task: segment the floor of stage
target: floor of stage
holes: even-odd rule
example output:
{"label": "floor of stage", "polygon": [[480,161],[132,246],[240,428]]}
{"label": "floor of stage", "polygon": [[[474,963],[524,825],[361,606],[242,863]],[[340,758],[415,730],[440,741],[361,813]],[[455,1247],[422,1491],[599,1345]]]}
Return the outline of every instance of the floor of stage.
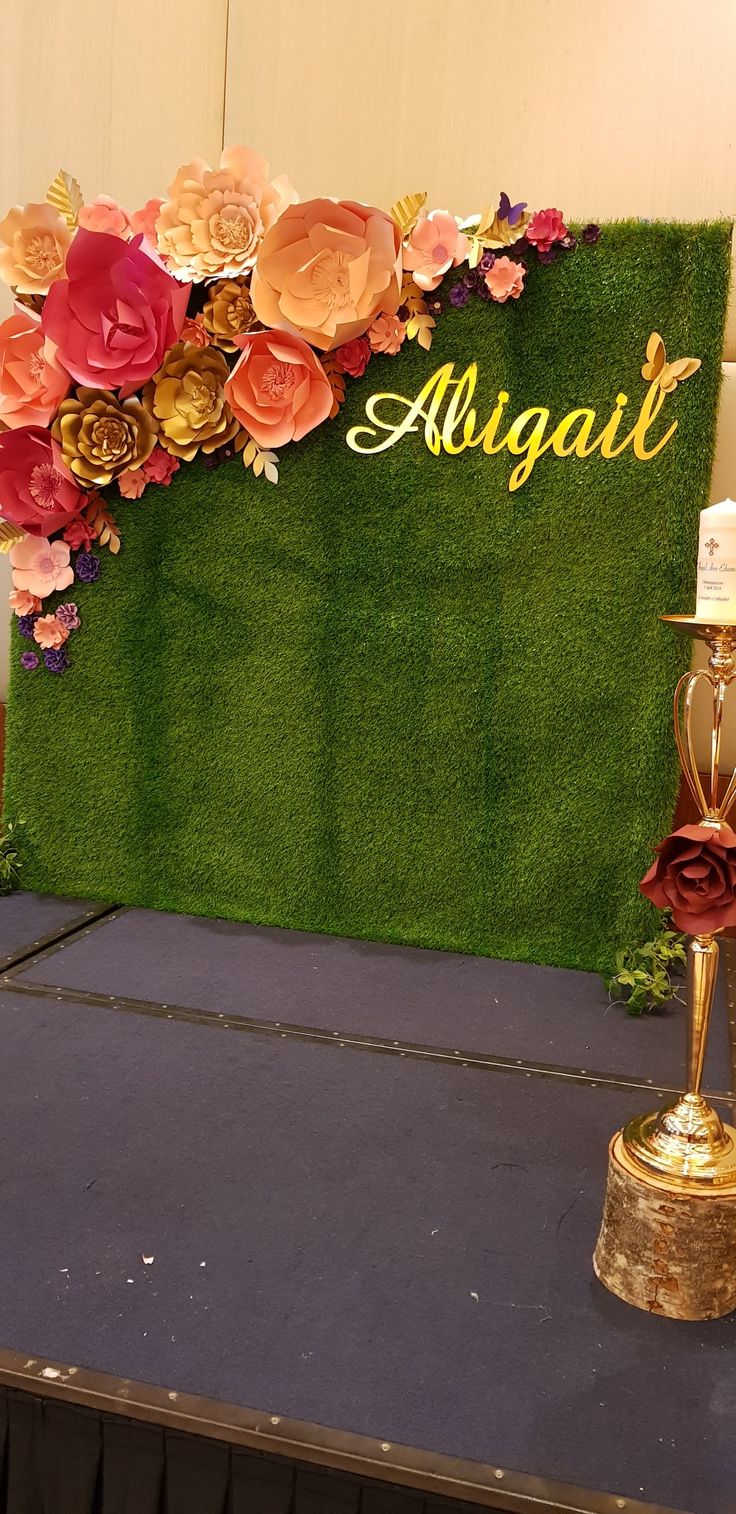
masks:
{"label": "floor of stage", "polygon": [[[683,1012],[635,1021],[609,1006],[600,981],[589,974],[19,894],[0,902],[1,1202],[0,1380],[74,1398],[95,1373],[132,1381],[128,1402],[152,1383],[151,1416],[189,1395],[215,1402],[201,1416],[234,1424],[239,1410],[258,1416],[274,1452],[288,1420],[291,1444],[320,1424],[326,1464],[338,1465],[348,1436],[377,1467],[401,1468],[401,1446],[477,1464],[464,1495],[487,1506],[495,1485],[499,1508],[530,1508],[544,1486],[550,1508],[603,1509],[601,1494],[696,1514],[733,1514],[736,1473],[734,1351],[736,1316],[702,1325],[677,1323],[632,1311],[593,1279],[591,1257],[602,1210],[608,1139],[618,1126],[678,1086],[683,1067]],[[733,1017],[721,996],[714,1023],[705,1081],[727,1108],[733,1084]]]}

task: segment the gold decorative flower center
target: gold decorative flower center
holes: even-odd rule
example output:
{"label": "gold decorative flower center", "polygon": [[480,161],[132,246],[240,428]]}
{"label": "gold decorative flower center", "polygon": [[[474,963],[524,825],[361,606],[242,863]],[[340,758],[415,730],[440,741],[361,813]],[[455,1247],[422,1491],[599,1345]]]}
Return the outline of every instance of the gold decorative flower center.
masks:
{"label": "gold decorative flower center", "polygon": [[253,318],[253,313],[248,293],[244,291],[226,308],[226,318],[229,325],[236,334],[247,328]]}
{"label": "gold decorative flower center", "polygon": [[254,233],[253,218],[245,208],[231,205],[226,207],[213,217],[210,228],[213,242],[223,249],[239,252],[246,250],[250,246]]}
{"label": "gold decorative flower center", "polygon": [[293,365],[276,360],[266,369],[262,378],[260,387],[262,392],[275,400],[282,400],[288,397],[293,391],[297,384],[297,376]]}
{"label": "gold decorative flower center", "polygon": [[45,373],[45,362],[40,349],[31,356],[29,363],[29,375],[35,384],[40,385],[44,379]]}
{"label": "gold decorative flower center", "polygon": [[45,275],[50,273],[59,266],[59,254],[56,241],[50,233],[35,232],[25,238],[25,264],[34,273],[38,275]]}
{"label": "gold decorative flower center", "polygon": [[317,260],[312,270],[312,283],[315,297],[331,309],[340,309],[352,303],[350,284],[349,261],[345,253],[326,250]]}
{"label": "gold decorative flower center", "polygon": [[210,416],[216,404],[217,398],[217,384],[211,376],[190,371],[184,377],[182,386],[183,414],[193,414],[202,421]]}
{"label": "gold decorative flower center", "polygon": [[95,421],[92,430],[91,437],[95,454],[105,461],[114,461],[124,453],[129,443],[128,427],[121,421],[110,417],[103,417]]}
{"label": "gold decorative flower center", "polygon": [[[29,490],[37,505],[42,510],[51,511],[58,507],[58,492],[64,480],[51,463],[43,463],[35,466],[30,474]],[[41,568],[42,573],[53,572],[53,557],[48,560],[44,559]],[[50,566],[42,566],[47,560]]]}

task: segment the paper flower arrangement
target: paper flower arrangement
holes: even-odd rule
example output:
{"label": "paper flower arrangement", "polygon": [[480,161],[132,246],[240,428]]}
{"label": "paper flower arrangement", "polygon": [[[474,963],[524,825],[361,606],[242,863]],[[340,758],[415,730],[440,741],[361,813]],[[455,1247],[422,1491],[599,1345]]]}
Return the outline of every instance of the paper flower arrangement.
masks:
{"label": "paper flower arrangement", "polygon": [[[76,180],[60,171],[43,203],[12,207],[0,224],[0,279],[14,291],[17,308],[0,326],[0,550],[10,552],[13,582],[10,604],[25,648],[19,660],[23,669],[62,672],[69,666],[67,642],[82,622],[75,603],[48,604],[49,597],[98,581],[102,561],[92,547],[120,550],[120,532],[109,506],[112,499],[138,500],[151,483],[167,487],[178,468],[199,454],[209,467],[239,456],[255,476],[278,482],[277,450],[333,418],[344,401],[346,378],[360,378],[375,354],[396,356],[408,339],[428,350],[447,298],[458,309],[475,297],[497,304],[522,298],[528,256],[547,264],[577,242],[554,207],[534,213],[502,194],[498,206],[463,221],[446,210],[425,211],[426,195],[409,195],[387,211],[353,201],[317,199],[301,203],[286,177],[272,177],[266,161],[246,147],[225,149],[216,168],[197,158],[180,168],[166,191],[131,214],[105,194],[86,204]],[[589,224],[581,234],[585,244],[596,242],[600,228]]]}

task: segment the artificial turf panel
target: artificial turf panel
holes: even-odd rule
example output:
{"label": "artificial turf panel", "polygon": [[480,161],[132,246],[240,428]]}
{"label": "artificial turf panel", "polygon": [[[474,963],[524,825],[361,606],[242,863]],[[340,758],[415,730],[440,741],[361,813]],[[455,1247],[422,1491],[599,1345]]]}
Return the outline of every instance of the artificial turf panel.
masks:
{"label": "artificial turf panel", "polygon": [[[169,489],[151,488],[140,502],[115,505],[125,542],[117,561],[104,554],[101,582],[74,590],[84,625],[70,645],[74,665],[62,678],[19,670],[24,641],[15,633],[8,723],[7,812],[24,817],[23,887],[267,923],[589,968],[607,966],[616,947],[645,932],[651,916],[636,888],[651,848],[670,823],[678,779],[670,719],[672,690],[691,649],[656,617],[693,608],[697,513],[708,498],[730,254],[730,227],[624,223],[606,228],[600,243],[529,270],[524,297],[501,307],[474,301],[442,314],[430,355],[408,343],[399,358],[374,359],[337,420],[283,452],[277,488],[246,473],[238,461],[213,471],[185,464]],[[541,458],[522,489],[508,493],[509,455],[431,456],[420,434],[375,457],[358,456],[344,442],[372,393],[386,389],[413,397],[440,363],[479,361],[480,416],[489,414],[501,386],[510,391],[509,418],[531,405],[549,405],[555,419],[581,404],[595,407],[602,426],[620,389],[629,394],[632,425],[646,387],[638,372],[653,329],[664,335],[669,358],[700,355],[703,369],[669,397],[655,436],[675,417],[680,429],[657,459]]]}

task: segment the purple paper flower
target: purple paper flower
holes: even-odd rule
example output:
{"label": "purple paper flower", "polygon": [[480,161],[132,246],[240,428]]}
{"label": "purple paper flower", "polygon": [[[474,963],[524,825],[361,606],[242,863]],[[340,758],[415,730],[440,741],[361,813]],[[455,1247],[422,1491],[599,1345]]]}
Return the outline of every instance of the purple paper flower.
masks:
{"label": "purple paper flower", "polygon": [[584,242],[588,244],[594,244],[599,240],[601,233],[601,227],[595,223],[588,223],[583,229],[581,235]]}
{"label": "purple paper flower", "polygon": [[478,285],[476,293],[479,298],[484,301],[490,301],[492,297],[490,290],[484,281],[480,281]]}
{"label": "purple paper flower", "polygon": [[47,649],[44,653],[44,663],[47,669],[53,673],[63,673],[69,666],[68,654],[64,648],[59,649]]}
{"label": "purple paper flower", "polygon": [[426,302],[428,311],[431,316],[436,319],[441,315],[444,307],[442,298],[438,292],[434,291],[427,296]]}
{"label": "purple paper flower", "polygon": [[469,300],[471,291],[463,280],[452,287],[450,294],[450,303],[457,308],[465,306]]}
{"label": "purple paper flower", "polygon": [[78,581],[84,584],[90,584],[98,580],[100,573],[100,559],[92,553],[80,552],[76,557],[75,570]]}
{"label": "purple paper flower", "polygon": [[480,273],[483,274],[491,270],[495,263],[495,255],[491,250],[486,250],[483,254],[479,262],[478,267]]}
{"label": "purple paper flower", "polygon": [[469,290],[473,290],[477,286],[478,280],[478,274],[476,269],[468,269],[463,276],[462,281],[463,285]]}
{"label": "purple paper flower", "polygon": [[35,652],[29,650],[23,653],[20,660],[21,665],[24,669],[29,671],[37,669],[39,665],[39,658]]}
{"label": "purple paper flower", "polygon": [[547,249],[539,250],[537,254],[539,262],[544,265],[548,265],[554,262],[558,254],[558,245],[554,244]]}
{"label": "purple paper flower", "polygon": [[34,630],[35,624],[39,617],[40,612],[34,612],[34,613],[18,617],[17,624],[18,630],[21,635],[28,639],[32,639]]}
{"label": "purple paper flower", "polygon": [[566,250],[574,250],[577,245],[577,238],[575,234],[569,231],[566,236],[559,241],[559,246]]}
{"label": "purple paper flower", "polygon": [[70,603],[58,606],[55,613],[58,621],[70,632],[79,628],[81,623],[76,604]]}
{"label": "purple paper flower", "polygon": [[210,470],[215,469],[224,464],[232,460],[237,454],[235,447],[231,444],[226,444],[217,448],[210,453],[201,455],[204,466]]}

